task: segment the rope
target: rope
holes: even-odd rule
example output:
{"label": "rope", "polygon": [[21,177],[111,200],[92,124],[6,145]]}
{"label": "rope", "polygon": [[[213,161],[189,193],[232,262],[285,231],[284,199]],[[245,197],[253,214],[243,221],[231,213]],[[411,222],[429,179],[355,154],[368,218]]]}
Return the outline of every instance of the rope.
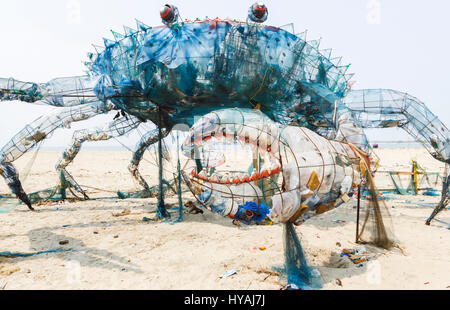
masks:
{"label": "rope", "polygon": [[72,249],[55,249],[57,250],[52,250],[42,251],[31,253],[26,253],[6,252],[0,252],[0,257],[11,257],[9,258],[18,257],[28,257],[42,254],[57,253],[75,251]]}
{"label": "rope", "polygon": [[115,195],[117,192],[118,191],[114,191],[103,189],[98,188],[90,186],[84,185],[82,185],[80,184],[81,187],[95,190],[102,192],[114,193]]}
{"label": "rope", "polygon": [[274,69],[273,67],[268,66],[265,71],[265,73],[262,82],[260,86],[256,92],[249,100],[249,102],[254,109],[259,109],[258,106],[253,105],[252,101],[261,91],[263,87],[267,76],[267,73],[270,67],[271,71],[269,78],[272,74]]}

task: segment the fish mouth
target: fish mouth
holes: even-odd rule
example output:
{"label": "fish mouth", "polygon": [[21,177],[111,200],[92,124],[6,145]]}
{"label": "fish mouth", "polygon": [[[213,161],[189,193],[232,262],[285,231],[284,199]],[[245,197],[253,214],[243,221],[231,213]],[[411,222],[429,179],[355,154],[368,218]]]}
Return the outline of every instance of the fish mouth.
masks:
{"label": "fish mouth", "polygon": [[[199,172],[194,167],[189,173],[190,178],[198,182],[205,182],[224,185],[237,185],[249,183],[276,176],[281,172],[281,168],[280,161],[277,156],[278,150],[278,131],[273,133],[269,130],[273,123],[261,123],[263,124],[248,126],[245,122],[239,123],[228,123],[224,124],[220,120],[220,116],[216,113],[200,121],[192,128],[188,137],[182,147],[184,154],[192,159],[197,159],[201,161],[203,170]],[[258,172],[255,168],[250,174],[249,171],[229,171],[220,168],[227,162],[225,154],[228,156],[230,151],[237,152],[239,159],[239,163],[244,163],[248,160],[248,168],[253,163],[255,158],[261,158],[264,163]]]}

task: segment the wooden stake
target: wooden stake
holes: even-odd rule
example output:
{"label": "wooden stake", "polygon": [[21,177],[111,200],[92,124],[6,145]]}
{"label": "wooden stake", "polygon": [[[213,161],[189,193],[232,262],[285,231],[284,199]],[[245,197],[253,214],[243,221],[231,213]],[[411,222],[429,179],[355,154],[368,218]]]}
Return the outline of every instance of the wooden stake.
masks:
{"label": "wooden stake", "polygon": [[417,180],[418,182],[417,176],[418,172],[417,174],[417,162],[415,161],[413,161],[413,181],[414,189],[416,196],[418,193],[418,185]]}

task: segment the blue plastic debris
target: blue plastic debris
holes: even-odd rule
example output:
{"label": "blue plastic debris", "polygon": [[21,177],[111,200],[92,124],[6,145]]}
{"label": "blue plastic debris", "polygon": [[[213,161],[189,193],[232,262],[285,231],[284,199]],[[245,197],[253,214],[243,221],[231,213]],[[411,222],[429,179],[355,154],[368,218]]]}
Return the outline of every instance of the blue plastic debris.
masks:
{"label": "blue plastic debris", "polygon": [[238,272],[234,269],[229,271],[228,271],[224,273],[221,276],[220,274],[220,278],[226,278],[231,276],[237,273]]}
{"label": "blue plastic debris", "polygon": [[427,191],[426,191],[422,193],[423,195],[436,197],[440,196],[440,192],[439,194],[436,190],[429,190]]}

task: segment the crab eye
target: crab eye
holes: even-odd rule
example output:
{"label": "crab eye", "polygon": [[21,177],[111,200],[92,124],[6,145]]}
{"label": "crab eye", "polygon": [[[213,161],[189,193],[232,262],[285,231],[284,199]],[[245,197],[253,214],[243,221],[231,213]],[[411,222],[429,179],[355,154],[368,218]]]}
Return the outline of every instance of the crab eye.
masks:
{"label": "crab eye", "polygon": [[264,3],[260,2],[258,2],[253,5],[252,6],[249,11],[249,19],[255,22],[261,23],[267,20],[268,14],[268,10]]}
{"label": "crab eye", "polygon": [[176,22],[178,18],[178,8],[173,5],[167,4],[163,6],[160,11],[160,16],[164,24],[170,25]]}
{"label": "crab eye", "polygon": [[259,3],[254,4],[253,9],[253,13],[256,18],[261,19],[263,18],[267,11],[267,7],[261,2],[257,2]]}

